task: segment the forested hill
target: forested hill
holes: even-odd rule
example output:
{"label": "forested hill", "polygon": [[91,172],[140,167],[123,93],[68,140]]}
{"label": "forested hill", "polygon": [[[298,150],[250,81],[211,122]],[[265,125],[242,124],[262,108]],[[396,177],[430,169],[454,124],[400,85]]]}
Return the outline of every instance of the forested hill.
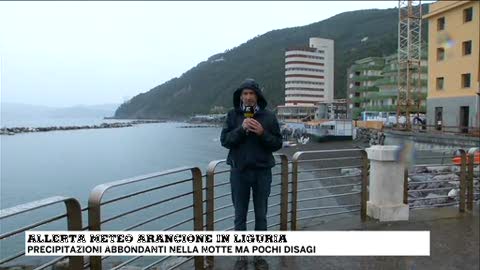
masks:
{"label": "forested hill", "polygon": [[[356,60],[370,56],[384,56],[396,52],[397,46],[398,18],[398,9],[393,8],[384,10],[363,10],[343,13],[322,21],[301,27],[295,27],[271,31],[256,37],[230,50],[212,56],[206,61],[200,63],[177,78],[168,81],[134,97],[119,107],[114,116],[118,118],[162,118],[188,116],[193,114],[213,112],[214,107],[228,109],[232,107],[232,94],[236,87],[246,78],[254,78],[260,83],[269,102],[269,108],[274,109],[276,105],[284,104],[284,56],[286,48],[302,46],[308,46],[309,37],[319,37],[335,40],[335,98],[346,98],[346,70]],[[425,37],[427,32],[424,26],[421,34]],[[423,5],[424,14],[427,9],[426,5]],[[365,37],[369,37],[366,41],[362,42]],[[324,8],[329,8],[327,3]]]}

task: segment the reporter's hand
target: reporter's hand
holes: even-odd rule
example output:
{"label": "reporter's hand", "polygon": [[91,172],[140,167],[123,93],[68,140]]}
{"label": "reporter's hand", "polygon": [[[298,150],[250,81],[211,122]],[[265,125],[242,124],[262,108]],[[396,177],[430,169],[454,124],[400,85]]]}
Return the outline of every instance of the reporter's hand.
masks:
{"label": "reporter's hand", "polygon": [[262,125],[256,120],[252,118],[251,118],[249,122],[248,121],[249,129],[249,130],[258,135],[259,136],[263,135],[264,131],[264,129]]}
{"label": "reporter's hand", "polygon": [[250,128],[250,118],[245,118],[242,123],[242,126],[245,131],[248,131]]}

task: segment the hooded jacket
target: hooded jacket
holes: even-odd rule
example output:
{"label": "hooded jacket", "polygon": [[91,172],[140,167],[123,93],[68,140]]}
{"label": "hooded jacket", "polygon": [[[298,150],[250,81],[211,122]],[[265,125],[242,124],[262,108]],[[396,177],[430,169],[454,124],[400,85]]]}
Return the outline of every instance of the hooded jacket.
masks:
{"label": "hooded jacket", "polygon": [[[234,168],[242,170],[248,168],[271,168],[276,165],[272,153],[282,148],[282,139],[278,122],[274,114],[266,109],[267,103],[258,85],[254,80],[249,79],[244,81],[240,87],[233,93],[233,102],[234,108],[228,112],[221,134],[221,145],[230,150],[226,162]],[[265,132],[260,136],[252,132],[247,133],[242,126],[243,120],[245,119],[240,98],[243,89],[252,89],[256,93],[258,109],[252,117],[261,124]]]}

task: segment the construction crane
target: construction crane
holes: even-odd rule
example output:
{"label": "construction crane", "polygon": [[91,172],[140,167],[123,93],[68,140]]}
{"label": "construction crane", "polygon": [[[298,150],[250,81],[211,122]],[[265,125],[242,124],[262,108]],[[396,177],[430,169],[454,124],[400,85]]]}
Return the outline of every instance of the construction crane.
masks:
{"label": "construction crane", "polygon": [[407,131],[411,129],[410,113],[415,109],[419,113],[421,100],[420,96],[421,86],[421,36],[422,10],[421,1],[403,0],[399,0],[398,46],[398,78],[397,115],[396,113],[397,127],[400,126],[399,118],[403,111],[405,114],[405,120],[404,127]]}

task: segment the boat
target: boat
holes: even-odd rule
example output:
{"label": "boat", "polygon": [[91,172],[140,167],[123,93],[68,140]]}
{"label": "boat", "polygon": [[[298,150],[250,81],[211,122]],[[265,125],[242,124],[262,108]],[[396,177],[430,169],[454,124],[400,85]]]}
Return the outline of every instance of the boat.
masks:
{"label": "boat", "polygon": [[[474,164],[480,164],[480,152],[475,152],[474,157]],[[461,165],[461,157],[459,156],[457,156],[453,158],[452,161],[455,165]],[[468,153],[466,156],[466,164],[470,163],[470,156]]]}
{"label": "boat", "polygon": [[352,140],[352,121],[347,119],[337,119],[331,120],[321,122],[315,126],[306,126],[307,133],[316,141],[331,141],[348,140]]}

